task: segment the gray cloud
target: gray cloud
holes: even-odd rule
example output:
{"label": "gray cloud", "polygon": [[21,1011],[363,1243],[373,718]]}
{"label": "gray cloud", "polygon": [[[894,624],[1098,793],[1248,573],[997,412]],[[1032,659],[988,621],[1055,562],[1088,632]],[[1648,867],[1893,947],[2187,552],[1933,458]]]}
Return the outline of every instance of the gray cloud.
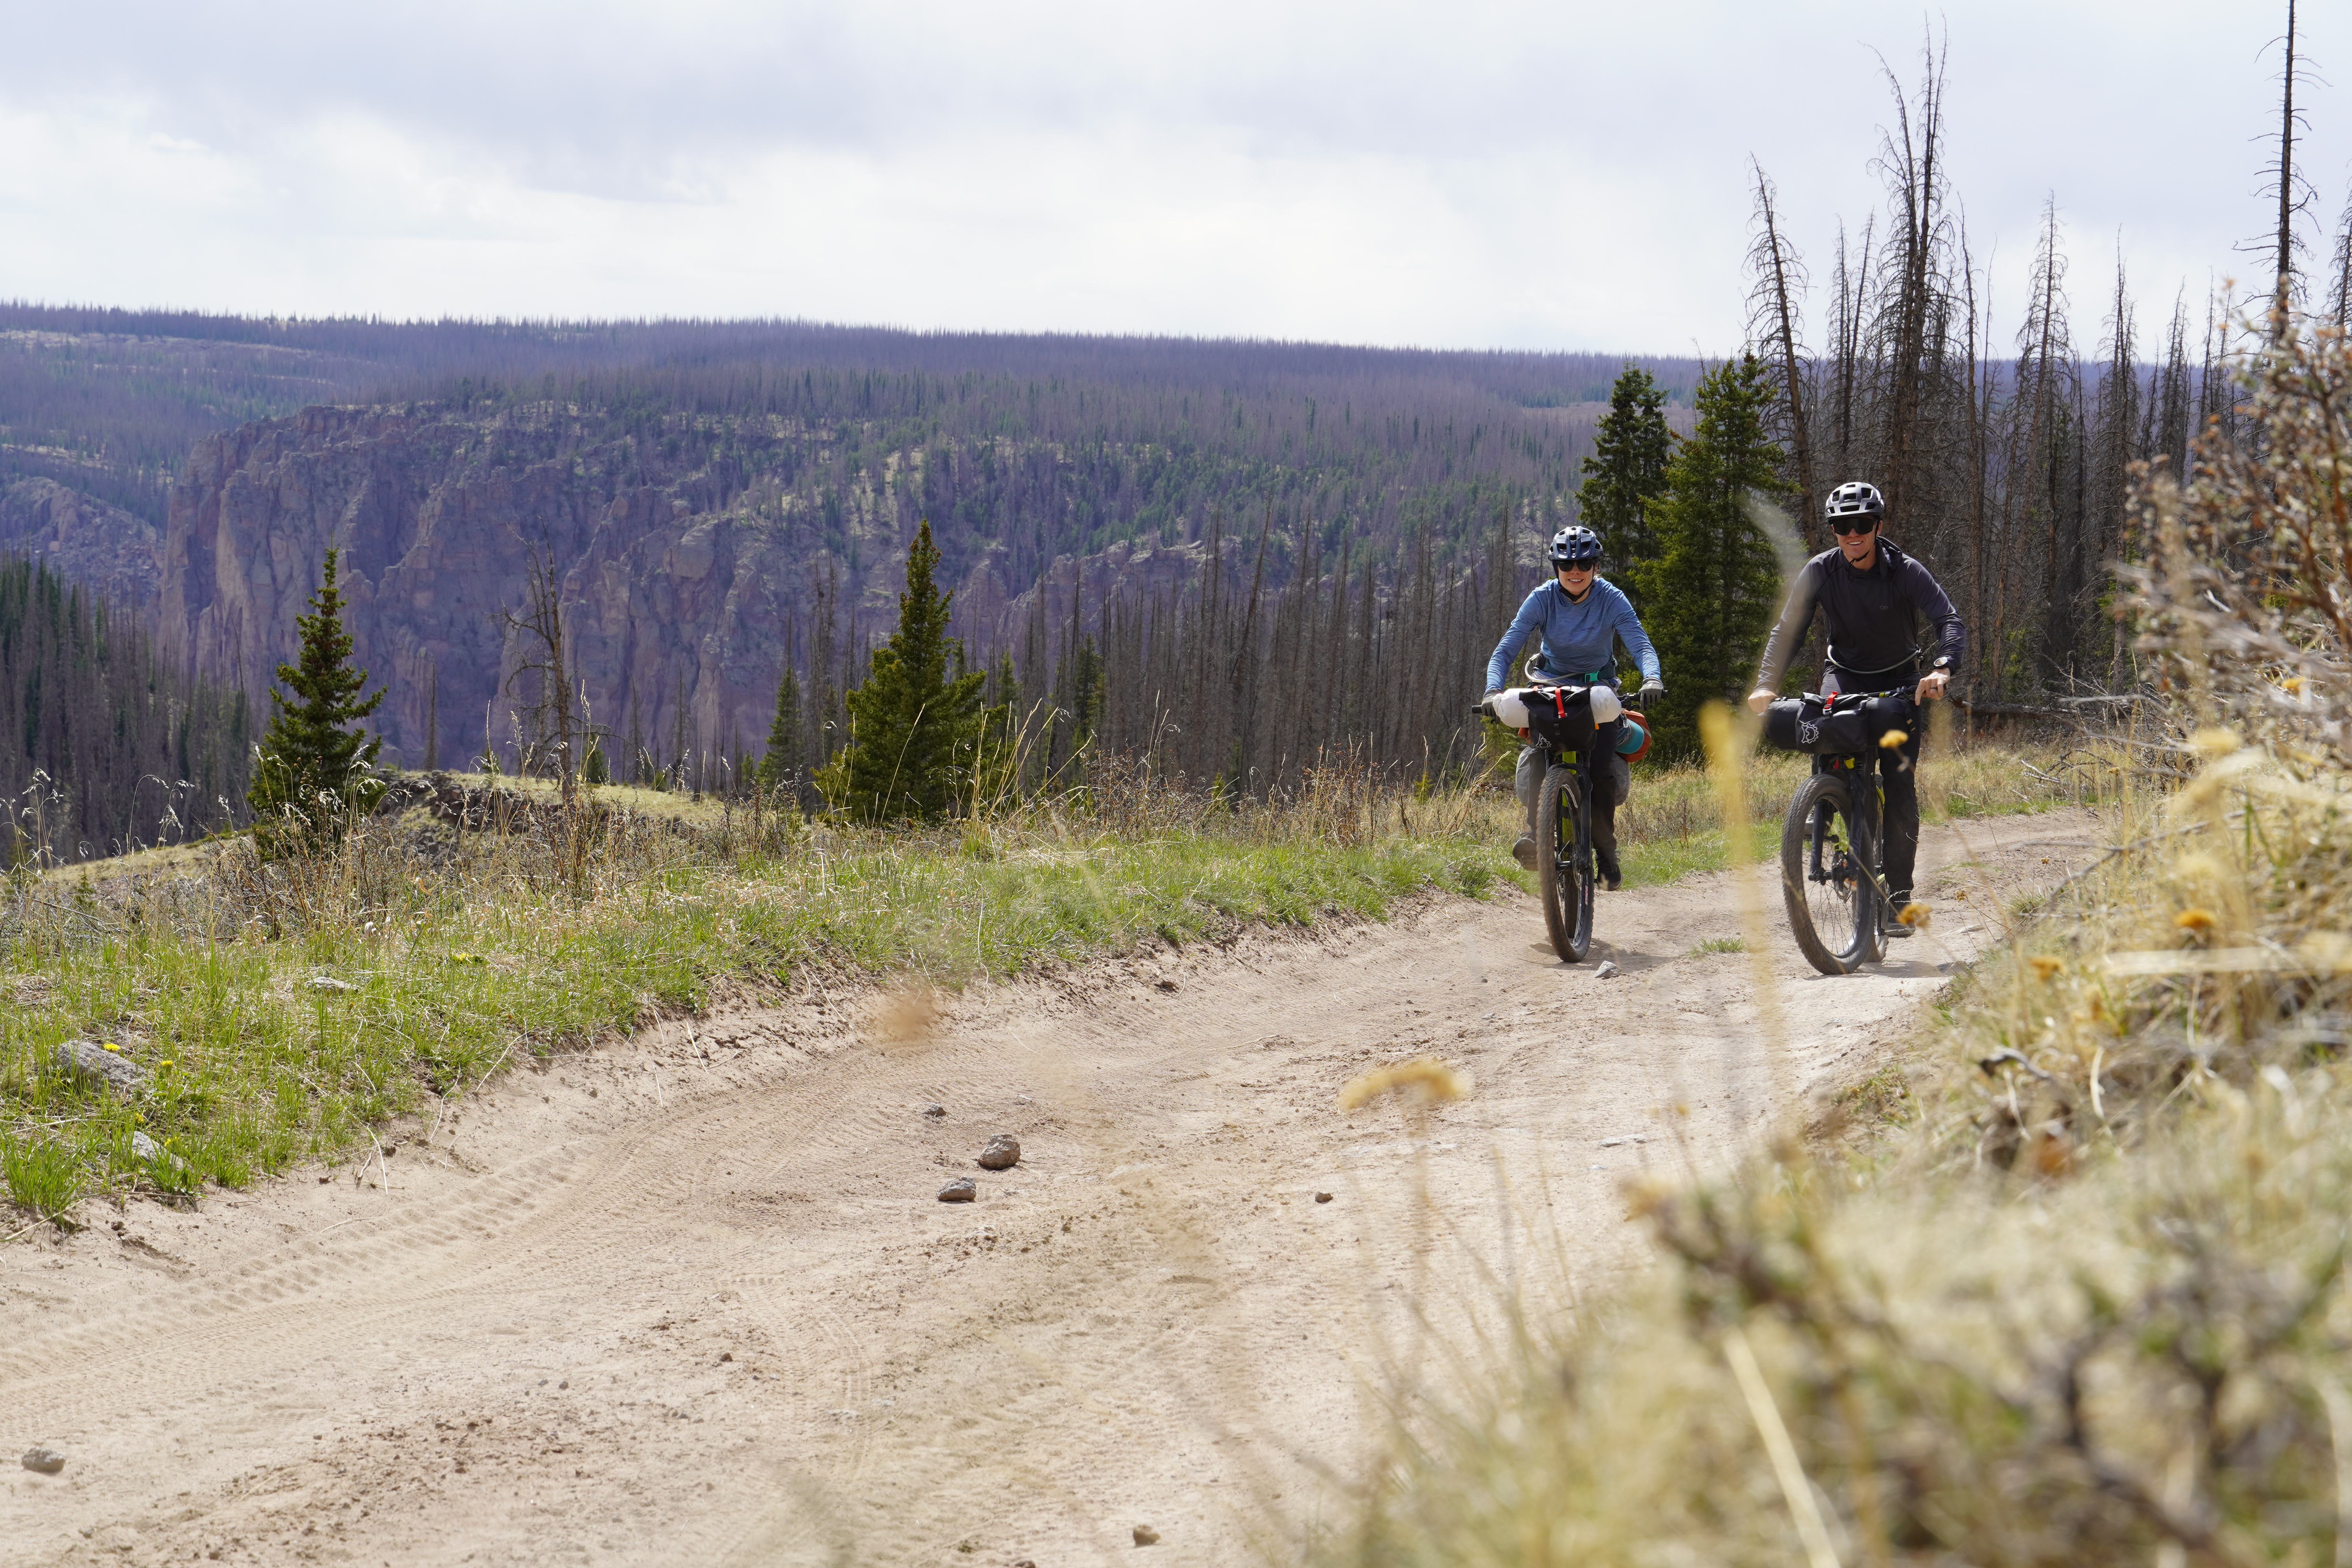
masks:
{"label": "gray cloud", "polygon": [[[1809,5],[568,5],[0,6],[14,63],[0,85],[0,130],[20,153],[0,170],[0,293],[315,312],[792,313],[954,326],[1245,332],[1393,342],[1723,351],[1737,342],[1749,154],[1773,173],[1796,236],[1823,274],[1837,215],[1857,226],[1878,204],[1867,163],[1888,109],[1879,57],[1914,78],[1924,19],[1859,3]],[[2000,0],[1949,15],[1953,185],[2000,301],[2018,293],[2042,199],[2054,193],[2074,246],[2081,314],[2119,242],[2143,294],[2203,289],[2208,269],[2254,269],[2230,247],[2264,226],[2254,188],[2273,100],[2271,16],[2185,4],[2057,5]],[[2308,163],[2332,224],[2352,149],[2352,98],[2316,91]],[[2343,50],[2344,25],[2311,15],[2309,47],[2323,63]]]}

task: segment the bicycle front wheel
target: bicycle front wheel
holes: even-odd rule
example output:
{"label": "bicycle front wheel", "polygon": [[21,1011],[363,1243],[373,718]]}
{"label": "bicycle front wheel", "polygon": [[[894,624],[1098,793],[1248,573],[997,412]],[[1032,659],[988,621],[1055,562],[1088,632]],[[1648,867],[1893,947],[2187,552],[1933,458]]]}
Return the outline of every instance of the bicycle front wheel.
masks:
{"label": "bicycle front wheel", "polygon": [[1591,946],[1594,889],[1589,817],[1577,773],[1569,767],[1555,765],[1547,770],[1538,803],[1537,821],[1540,834],[1538,870],[1538,889],[1552,945],[1565,963],[1581,963]]}
{"label": "bicycle front wheel", "polygon": [[1824,773],[1808,778],[1793,796],[1784,824],[1781,851],[1784,898],[1790,927],[1801,952],[1816,969],[1829,975],[1848,974],[1878,957],[1878,898],[1869,868],[1874,862],[1874,836],[1867,821],[1857,818],[1852,789],[1844,779]]}

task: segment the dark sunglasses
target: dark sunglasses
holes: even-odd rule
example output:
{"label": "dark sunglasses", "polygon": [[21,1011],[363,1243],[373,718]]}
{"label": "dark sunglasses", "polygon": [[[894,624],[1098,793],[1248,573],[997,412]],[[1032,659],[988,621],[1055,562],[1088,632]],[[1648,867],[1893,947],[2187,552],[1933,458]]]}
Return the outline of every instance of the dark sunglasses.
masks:
{"label": "dark sunglasses", "polygon": [[1877,525],[1875,521],[1867,519],[1853,520],[1846,519],[1832,520],[1831,526],[1832,533],[1840,537],[1855,534],[1864,534],[1874,531]]}
{"label": "dark sunglasses", "polygon": [[1575,563],[1559,565],[1556,570],[1564,573],[1593,574],[1597,569],[1597,563]]}

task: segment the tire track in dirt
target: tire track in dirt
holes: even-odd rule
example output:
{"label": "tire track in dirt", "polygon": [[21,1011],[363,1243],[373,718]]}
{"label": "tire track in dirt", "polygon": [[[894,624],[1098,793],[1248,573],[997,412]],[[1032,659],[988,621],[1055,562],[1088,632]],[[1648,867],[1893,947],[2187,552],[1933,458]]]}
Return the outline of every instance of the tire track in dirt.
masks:
{"label": "tire track in dirt", "polygon": [[[1616,1190],[1640,1166],[1721,1161],[1804,1084],[1859,1078],[1944,973],[1999,934],[1969,912],[2066,868],[2069,850],[2001,846],[2096,837],[2088,818],[2056,813],[1932,833],[1926,859],[1940,923],[1875,973],[1832,981],[1772,954],[1789,1049],[1780,1066],[1758,1037],[1750,958],[1697,951],[1738,928],[1724,877],[1603,899],[1597,952],[1624,968],[1612,982],[1556,963],[1527,900],[1435,900],[1391,925],[1246,938],[1228,952],[1154,952],[929,1002],[848,991],[661,1028],[511,1079],[392,1160],[390,1192],[300,1178],[210,1201],[201,1216],[134,1206],[122,1242],[100,1225],[62,1244],[0,1249],[0,1441],[52,1441],[73,1456],[65,1476],[0,1480],[0,1532],[13,1562],[1092,1562],[1129,1549],[1135,1524],[1158,1529],[1167,1562],[1293,1554],[1361,1464],[1381,1397],[1492,1321],[1490,1279],[1519,1279],[1532,1299],[1567,1300],[1641,1259]],[[1465,1067],[1478,1092],[1416,1130],[1388,1110],[1339,1116],[1331,1097],[1367,1066],[1422,1053]],[[931,1200],[994,1130],[1019,1135],[1025,1157],[966,1208]]]}

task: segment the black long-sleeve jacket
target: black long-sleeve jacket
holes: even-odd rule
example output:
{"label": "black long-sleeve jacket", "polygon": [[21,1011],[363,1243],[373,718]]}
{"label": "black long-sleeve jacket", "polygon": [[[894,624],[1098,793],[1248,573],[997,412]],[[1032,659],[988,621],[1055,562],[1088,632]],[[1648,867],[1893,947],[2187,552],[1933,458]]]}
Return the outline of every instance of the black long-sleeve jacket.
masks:
{"label": "black long-sleeve jacket", "polygon": [[1758,681],[1759,689],[1774,689],[1792,653],[1809,627],[1817,604],[1827,618],[1830,663],[1853,674],[1875,674],[1897,669],[1918,657],[1917,623],[1923,618],[1938,631],[1939,655],[1958,666],[1965,647],[1965,626],[1948,596],[1926,567],[1882,538],[1869,571],[1856,571],[1834,547],[1809,560],[1801,569],[1767,645]]}

